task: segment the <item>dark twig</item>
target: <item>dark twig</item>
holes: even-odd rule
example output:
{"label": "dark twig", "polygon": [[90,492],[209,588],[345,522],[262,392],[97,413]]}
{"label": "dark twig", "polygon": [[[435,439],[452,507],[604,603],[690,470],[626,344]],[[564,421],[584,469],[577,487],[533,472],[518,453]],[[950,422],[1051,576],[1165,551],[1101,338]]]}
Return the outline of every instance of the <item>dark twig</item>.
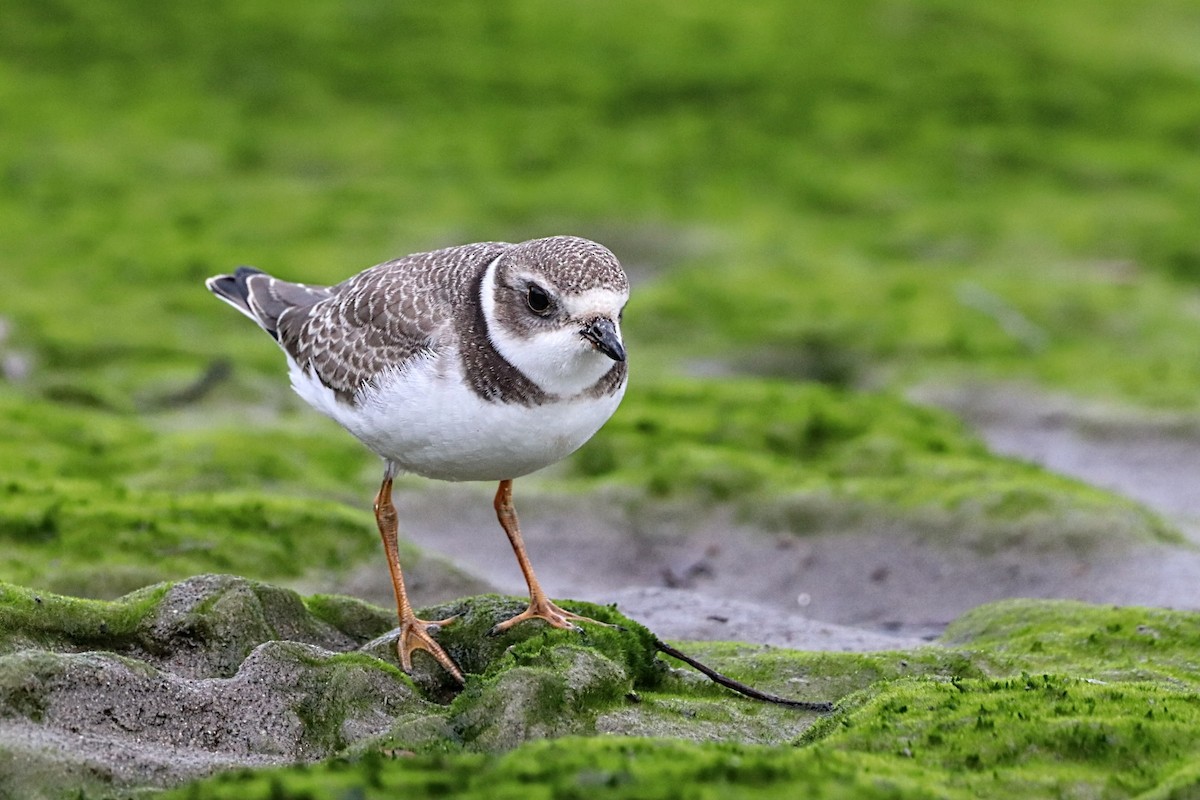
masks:
{"label": "dark twig", "polygon": [[793,700],[760,691],[727,677],[656,638],[655,645],[658,650],[691,666],[715,682],[745,696],[761,701],[819,713],[828,713],[833,711],[833,703]]}
{"label": "dark twig", "polygon": [[214,359],[208,365],[203,372],[190,384],[178,390],[150,400],[145,405],[152,410],[167,409],[185,406],[199,401],[217,386],[229,379],[232,374],[232,363],[225,359]]}

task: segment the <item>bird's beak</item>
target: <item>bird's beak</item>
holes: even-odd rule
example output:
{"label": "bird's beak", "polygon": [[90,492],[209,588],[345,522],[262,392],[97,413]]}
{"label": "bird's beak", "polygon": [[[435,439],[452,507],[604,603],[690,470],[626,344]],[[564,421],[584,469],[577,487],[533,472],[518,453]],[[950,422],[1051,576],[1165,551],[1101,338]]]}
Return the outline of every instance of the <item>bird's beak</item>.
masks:
{"label": "bird's beak", "polygon": [[595,348],[615,361],[620,362],[626,360],[626,351],[617,332],[616,327],[612,320],[602,317],[589,322],[581,331],[581,335],[592,343]]}

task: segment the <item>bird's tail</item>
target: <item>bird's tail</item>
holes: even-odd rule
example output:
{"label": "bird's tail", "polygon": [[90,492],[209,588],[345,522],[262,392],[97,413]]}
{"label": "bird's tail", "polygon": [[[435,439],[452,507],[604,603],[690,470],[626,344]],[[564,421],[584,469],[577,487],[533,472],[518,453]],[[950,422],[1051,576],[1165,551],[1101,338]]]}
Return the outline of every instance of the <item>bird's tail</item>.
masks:
{"label": "bird's tail", "polygon": [[206,287],[215,295],[254,321],[268,333],[278,340],[278,326],[280,317],[289,309],[298,307],[306,308],[330,296],[328,287],[311,286],[279,280],[255,268],[242,266],[232,274],[214,276],[206,280]]}

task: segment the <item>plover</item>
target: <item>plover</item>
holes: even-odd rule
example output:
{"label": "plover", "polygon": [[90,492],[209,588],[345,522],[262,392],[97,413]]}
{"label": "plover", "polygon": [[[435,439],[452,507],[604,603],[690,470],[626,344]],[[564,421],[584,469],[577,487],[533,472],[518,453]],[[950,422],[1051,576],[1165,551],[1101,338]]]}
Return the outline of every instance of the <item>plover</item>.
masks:
{"label": "plover", "polygon": [[493,505],[529,587],[529,608],[497,626],[500,631],[534,617],[562,629],[586,619],[554,605],[541,588],[526,553],[512,501],[512,480],[559,461],[585,443],[613,414],[624,394],[627,378],[626,352],[621,335],[621,315],[629,293],[627,277],[615,256],[603,246],[582,238],[557,236],[518,243],[486,242],[415,254],[374,266],[335,286],[313,286],[283,281],[249,266],[206,280],[208,289],[269,332],[285,353],[294,390],[309,404],[340,424],[384,460],[383,478],[373,507],[392,578],[400,624],[397,653],[408,672],[414,650],[426,650],[461,683],[464,675],[431,634],[454,619],[428,621],[417,618],[407,596],[398,555],[398,518],[392,499],[393,479],[402,471],[445,481],[499,481]]}

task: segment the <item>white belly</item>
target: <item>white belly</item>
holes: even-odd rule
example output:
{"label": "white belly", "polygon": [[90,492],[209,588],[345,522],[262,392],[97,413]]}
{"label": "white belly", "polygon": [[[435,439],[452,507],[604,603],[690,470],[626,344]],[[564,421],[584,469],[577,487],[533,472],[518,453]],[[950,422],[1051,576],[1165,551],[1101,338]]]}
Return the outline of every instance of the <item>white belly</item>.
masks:
{"label": "white belly", "polygon": [[550,400],[543,405],[528,406],[483,400],[458,377],[456,356],[447,352],[442,358],[429,358],[416,362],[407,369],[395,371],[380,382],[380,388],[360,397],[354,406],[337,400],[333,392],[289,361],[293,389],[313,407],[337,421],[376,453],[396,464],[400,469],[431,478],[454,481],[514,479],[561,460],[584,444],[614,413],[625,389],[601,398],[577,397],[566,400]]}

